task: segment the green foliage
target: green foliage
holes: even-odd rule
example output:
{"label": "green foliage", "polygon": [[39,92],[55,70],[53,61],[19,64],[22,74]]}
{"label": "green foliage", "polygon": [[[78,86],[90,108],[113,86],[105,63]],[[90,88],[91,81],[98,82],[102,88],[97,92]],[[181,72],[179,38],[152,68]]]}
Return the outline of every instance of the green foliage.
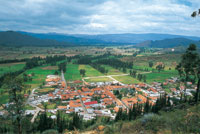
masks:
{"label": "green foliage", "polygon": [[149,67],[153,67],[153,62],[151,60],[149,63]]}
{"label": "green foliage", "polygon": [[80,80],[81,78],[80,73],[78,69],[78,65],[76,64],[67,64],[67,66],[66,73],[64,75],[66,80],[69,81]]}
{"label": "green foliage", "polygon": [[200,83],[200,58],[198,52],[197,54],[197,49],[195,44],[191,44],[187,49],[185,53],[182,55],[182,59],[180,63],[177,65],[176,69],[178,70],[180,77],[183,82],[185,82],[185,86],[187,87],[187,86],[186,82],[190,81],[190,82],[194,83],[196,82],[196,78],[198,79],[197,90],[195,97],[195,99],[196,103],[197,103],[199,99]]}
{"label": "green foliage", "polygon": [[83,78],[84,77],[86,72],[86,71],[87,70],[83,69],[78,70],[80,71],[80,76],[81,74]]}
{"label": "green foliage", "polygon": [[22,79],[17,79],[9,78],[7,82],[7,83],[9,90],[9,105],[4,107],[5,110],[7,111],[9,116],[12,121],[13,119],[13,125],[17,127],[17,133],[21,134],[22,132],[22,126],[21,121],[23,120],[25,111],[25,107],[23,93],[24,88],[23,81]]}
{"label": "green foliage", "polygon": [[41,133],[43,134],[59,134],[57,130],[51,129],[47,130],[43,132]]}
{"label": "green foliage", "polygon": [[8,63],[10,64],[1,64],[0,67],[0,76],[6,73],[14,72],[20,70],[24,68],[25,64],[23,63],[15,63],[17,64],[13,63]]}

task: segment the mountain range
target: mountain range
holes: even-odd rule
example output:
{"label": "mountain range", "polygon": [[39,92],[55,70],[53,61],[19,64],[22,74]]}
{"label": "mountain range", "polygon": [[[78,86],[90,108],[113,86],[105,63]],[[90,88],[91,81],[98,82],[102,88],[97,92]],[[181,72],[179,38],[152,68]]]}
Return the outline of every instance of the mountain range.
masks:
{"label": "mountain range", "polygon": [[26,46],[59,46],[57,45],[66,46],[88,45],[107,45],[105,46],[112,45],[135,45],[138,47],[154,47],[167,48],[182,45],[182,46],[186,46],[192,43],[199,45],[200,45],[200,37],[190,36],[175,35],[169,34],[157,34],[153,33],[143,34],[133,34],[129,33],[125,34],[105,34],[97,35],[75,34],[69,34],[47,33],[34,33],[19,31],[18,32],[14,31],[2,31],[4,32],[0,32],[0,45],[15,46],[21,46],[19,45]]}

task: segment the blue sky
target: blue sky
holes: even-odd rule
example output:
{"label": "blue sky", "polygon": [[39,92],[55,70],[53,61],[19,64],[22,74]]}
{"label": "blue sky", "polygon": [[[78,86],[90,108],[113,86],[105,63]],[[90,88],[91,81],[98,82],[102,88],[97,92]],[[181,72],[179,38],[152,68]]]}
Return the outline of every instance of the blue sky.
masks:
{"label": "blue sky", "polygon": [[53,32],[71,34],[100,34],[123,33],[164,33],[184,35],[188,35],[199,36],[200,32],[200,17],[194,18],[189,17],[193,11],[200,9],[200,0],[0,0],[0,30],[3,31],[7,30],[24,31],[40,33],[44,33]]}

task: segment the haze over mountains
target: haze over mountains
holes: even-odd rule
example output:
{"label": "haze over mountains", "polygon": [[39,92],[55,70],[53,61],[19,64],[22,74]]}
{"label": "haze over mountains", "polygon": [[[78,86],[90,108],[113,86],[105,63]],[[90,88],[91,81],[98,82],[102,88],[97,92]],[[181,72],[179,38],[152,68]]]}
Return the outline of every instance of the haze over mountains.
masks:
{"label": "haze over mountains", "polygon": [[126,45],[128,44],[135,45],[138,47],[156,47],[165,48],[177,46],[186,46],[192,43],[194,43],[198,45],[200,45],[200,37],[188,36],[177,35],[165,34],[157,34],[153,33],[145,34],[130,34],[132,33],[124,34],[110,34],[92,35],[74,34],[70,35],[68,34],[46,33],[47,34],[39,33],[19,32],[11,31],[7,31],[5,32],[0,32],[0,45],[15,46],[21,46],[19,45],[28,46],[56,46],[60,45],[65,46],[88,45]]}

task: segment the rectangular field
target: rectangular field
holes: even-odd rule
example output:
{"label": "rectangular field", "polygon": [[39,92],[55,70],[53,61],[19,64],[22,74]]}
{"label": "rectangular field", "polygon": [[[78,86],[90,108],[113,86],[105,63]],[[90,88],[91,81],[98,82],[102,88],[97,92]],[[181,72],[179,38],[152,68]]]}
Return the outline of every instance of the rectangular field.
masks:
{"label": "rectangular field", "polygon": [[28,82],[25,82],[25,84],[31,85],[32,88],[34,88],[42,84],[45,80],[47,75],[55,74],[53,73],[56,71],[56,67],[55,66],[51,66],[45,65],[46,66],[38,67],[25,71],[27,72],[24,73],[28,74],[32,74],[33,72],[34,76],[32,76],[32,81]]}
{"label": "rectangular field", "polygon": [[136,79],[132,77],[127,75],[128,76],[113,76],[113,78],[124,84],[132,84],[139,83],[141,82]]}
{"label": "rectangular field", "polygon": [[10,72],[14,72],[24,68],[25,64],[24,62],[20,62],[18,63],[14,63],[0,64],[0,76],[6,73]]}
{"label": "rectangular field", "polygon": [[79,71],[81,69],[85,69],[86,70],[85,77],[91,77],[97,76],[101,76],[105,75],[101,73],[100,72],[89,65],[79,65]]}
{"label": "rectangular field", "polygon": [[66,71],[65,75],[64,73],[66,81],[70,81],[81,80],[81,78],[79,70],[79,65],[75,64],[67,64]]}
{"label": "rectangular field", "polygon": [[178,72],[174,70],[169,71],[171,70],[167,71],[162,71],[159,73],[155,72],[157,73],[153,72],[153,73],[144,74],[146,75],[146,79],[147,83],[158,82],[163,82],[167,79],[171,77],[177,77],[178,76]]}
{"label": "rectangular field", "polygon": [[104,68],[108,70],[107,76],[108,75],[115,75],[122,74],[124,73],[110,66],[106,65],[101,65],[104,67],[106,67]]}
{"label": "rectangular field", "polygon": [[95,78],[85,79],[86,82],[112,82],[113,80],[107,77],[101,77],[99,78]]}

